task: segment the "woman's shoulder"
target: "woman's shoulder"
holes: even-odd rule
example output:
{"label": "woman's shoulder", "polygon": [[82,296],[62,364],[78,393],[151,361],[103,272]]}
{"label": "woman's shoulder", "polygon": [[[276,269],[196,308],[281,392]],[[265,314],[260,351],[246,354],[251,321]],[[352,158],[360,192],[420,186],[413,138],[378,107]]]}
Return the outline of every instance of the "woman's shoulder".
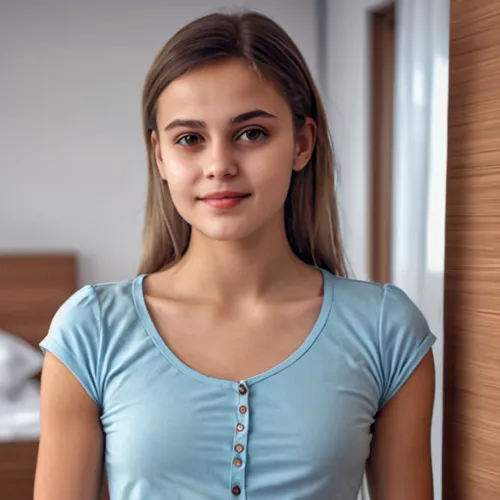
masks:
{"label": "woman's shoulder", "polygon": [[390,283],[383,284],[367,281],[330,275],[330,280],[333,299],[331,321],[349,326],[349,330],[355,324],[353,335],[369,340],[381,350],[386,350],[387,346],[402,343],[413,342],[417,345],[425,339],[430,333],[429,326],[423,313],[419,307],[402,288]]}
{"label": "woman's shoulder", "polygon": [[76,320],[93,319],[97,321],[99,316],[111,309],[128,308],[134,300],[134,294],[141,283],[143,276],[139,277],[120,281],[101,282],[84,285],[66,299],[61,305],[55,314],[54,320]]}
{"label": "woman's shoulder", "polygon": [[142,275],[134,279],[85,285],[72,294],[59,308],[55,313],[51,321],[48,333],[41,344],[42,350],[54,342],[74,349],[93,345],[97,348],[103,341],[103,332],[109,331],[108,325],[113,322],[123,322],[128,317],[133,315],[135,310],[135,297],[138,291],[137,287],[141,287]]}
{"label": "woman's shoulder", "polygon": [[341,304],[345,307],[355,310],[370,311],[383,315],[389,313],[412,318],[421,314],[419,308],[403,289],[391,283],[379,283],[371,281],[337,276],[330,274],[331,284],[333,291],[334,301]]}
{"label": "woman's shoulder", "polygon": [[380,392],[380,409],[386,404],[411,375],[416,367],[431,348],[436,339],[430,330],[426,318],[414,301],[399,287],[389,283],[385,284],[332,276],[331,280],[333,292],[333,312],[330,316],[331,330],[344,349],[353,353],[353,357],[363,358],[378,384]]}
{"label": "woman's shoulder", "polygon": [[[45,352],[49,351],[63,362],[82,384],[94,401],[100,405],[102,398],[102,371],[100,365],[106,357],[111,338],[118,330],[118,334],[128,327],[134,317],[134,287],[140,286],[142,276],[131,280],[92,284],[83,286],[69,297],[59,308],[53,317],[47,334],[40,344],[40,348]],[[109,326],[123,325],[121,330]],[[127,323],[127,318],[132,319]]]}
{"label": "woman's shoulder", "polygon": [[346,277],[339,276],[328,273],[327,276],[333,299],[333,304],[335,308],[341,308],[345,314],[366,317],[376,315],[380,310],[384,295],[384,285],[375,282]]}
{"label": "woman's shoulder", "polygon": [[350,294],[362,294],[363,297],[369,295],[378,295],[383,292],[384,284],[379,283],[367,280],[363,280],[351,277],[340,276],[329,273],[335,288],[339,292]]}

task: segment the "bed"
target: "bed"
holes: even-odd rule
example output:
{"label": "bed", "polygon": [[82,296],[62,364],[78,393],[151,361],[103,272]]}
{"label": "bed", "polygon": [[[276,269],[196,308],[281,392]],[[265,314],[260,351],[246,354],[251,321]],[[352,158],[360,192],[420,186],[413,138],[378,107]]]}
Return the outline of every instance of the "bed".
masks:
{"label": "bed", "polygon": [[[75,256],[68,254],[0,254],[0,328],[22,338],[37,347],[40,340],[45,336],[52,317],[58,308],[77,288],[77,265]],[[0,499],[5,500],[27,500],[33,498],[33,484],[38,446],[38,442],[0,442]]]}

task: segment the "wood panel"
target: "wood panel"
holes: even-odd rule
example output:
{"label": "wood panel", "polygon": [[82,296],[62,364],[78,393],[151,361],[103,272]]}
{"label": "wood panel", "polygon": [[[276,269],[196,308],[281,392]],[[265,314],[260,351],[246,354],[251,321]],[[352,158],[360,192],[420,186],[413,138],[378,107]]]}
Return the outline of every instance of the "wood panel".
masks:
{"label": "wood panel", "polygon": [[[24,338],[36,347],[46,334],[52,318],[58,308],[76,289],[77,273],[75,256],[71,255],[2,254],[0,258],[0,329]],[[28,500],[33,498],[33,489],[38,447],[38,442],[20,442],[10,443],[0,442],[0,499],[5,500]]]}
{"label": "wood panel", "polygon": [[451,0],[450,91],[446,235],[444,377],[443,500],[492,500],[500,498],[500,2],[489,0]]}

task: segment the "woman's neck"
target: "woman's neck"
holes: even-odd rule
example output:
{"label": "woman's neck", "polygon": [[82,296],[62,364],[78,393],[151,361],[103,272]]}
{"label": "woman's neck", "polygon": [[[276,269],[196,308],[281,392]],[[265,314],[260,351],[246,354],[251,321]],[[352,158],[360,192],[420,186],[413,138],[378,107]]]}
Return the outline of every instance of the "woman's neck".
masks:
{"label": "woman's neck", "polygon": [[178,284],[182,281],[182,288],[191,295],[210,298],[217,301],[232,302],[240,300],[251,300],[273,296],[281,296],[288,291],[293,295],[297,292],[290,289],[292,283],[304,283],[302,278],[311,277],[311,269],[294,254],[288,242],[284,225],[276,223],[262,229],[260,233],[244,240],[234,241],[219,241],[211,239],[195,231],[192,231],[189,247],[182,260],[170,270],[174,275]]}

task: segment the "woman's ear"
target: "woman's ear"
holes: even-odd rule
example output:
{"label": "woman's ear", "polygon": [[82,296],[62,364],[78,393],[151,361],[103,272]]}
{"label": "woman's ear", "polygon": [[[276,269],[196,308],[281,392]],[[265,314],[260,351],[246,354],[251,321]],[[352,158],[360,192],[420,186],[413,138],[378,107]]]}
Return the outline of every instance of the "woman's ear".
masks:
{"label": "woman's ear", "polygon": [[299,171],[306,167],[312,156],[315,147],[317,135],[317,125],[314,119],[307,117],[304,124],[301,129],[297,132],[295,142],[295,158],[293,168],[294,171]]}
{"label": "woman's ear", "polygon": [[156,165],[163,180],[166,180],[164,163],[162,158],[162,154],[161,150],[160,141],[156,130],[153,130],[151,134],[151,144],[155,155]]}

